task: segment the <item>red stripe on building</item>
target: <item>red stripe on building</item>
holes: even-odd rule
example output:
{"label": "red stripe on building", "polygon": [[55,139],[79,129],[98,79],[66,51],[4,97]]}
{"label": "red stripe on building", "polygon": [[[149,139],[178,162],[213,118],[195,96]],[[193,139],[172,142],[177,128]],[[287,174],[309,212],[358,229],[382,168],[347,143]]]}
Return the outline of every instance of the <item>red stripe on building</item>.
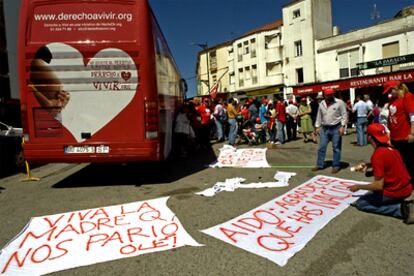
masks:
{"label": "red stripe on building", "polygon": [[316,93],[320,92],[324,89],[330,88],[336,90],[344,90],[352,88],[359,88],[375,86],[380,86],[389,80],[395,80],[403,82],[410,82],[414,81],[414,69],[409,71],[401,71],[393,73],[388,73],[365,77],[360,77],[343,80],[341,80],[323,83],[318,84],[308,85],[297,87],[293,87],[293,92],[295,95],[299,95]]}

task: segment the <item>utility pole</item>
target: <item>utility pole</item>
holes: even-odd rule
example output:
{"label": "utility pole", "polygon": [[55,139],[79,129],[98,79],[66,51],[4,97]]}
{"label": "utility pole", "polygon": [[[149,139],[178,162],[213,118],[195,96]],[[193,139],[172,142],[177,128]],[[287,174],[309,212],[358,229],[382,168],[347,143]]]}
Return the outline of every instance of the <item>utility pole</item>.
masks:
{"label": "utility pole", "polygon": [[207,82],[208,92],[206,93],[210,93],[210,76],[209,59],[209,54],[207,50],[208,50],[208,46],[207,42],[203,43],[193,43],[191,44],[197,46],[201,48],[205,51],[206,56],[206,60],[207,64],[206,63],[207,71]]}

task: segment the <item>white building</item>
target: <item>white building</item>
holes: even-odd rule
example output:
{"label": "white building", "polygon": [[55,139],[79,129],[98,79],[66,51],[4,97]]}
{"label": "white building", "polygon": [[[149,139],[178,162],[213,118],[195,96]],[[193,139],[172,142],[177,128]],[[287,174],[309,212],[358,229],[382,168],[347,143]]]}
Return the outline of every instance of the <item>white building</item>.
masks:
{"label": "white building", "polygon": [[[380,100],[381,85],[389,79],[393,79],[411,83],[414,88],[414,6],[403,9],[396,17],[370,27],[339,34],[339,29],[332,26],[331,0],[294,0],[282,7],[283,21],[279,20],[256,29],[230,42],[220,45],[222,49],[227,48],[227,55],[223,53],[222,57],[218,58],[216,62],[222,62],[222,67],[227,67],[228,81],[227,91],[237,98],[244,98],[250,96],[269,96],[283,92],[286,98],[321,92],[325,88],[334,88],[343,99],[353,101],[356,94],[369,94]],[[205,62],[201,52],[199,56],[198,72],[204,72],[202,63]],[[396,65],[379,67],[378,63],[394,62]],[[198,94],[207,93],[207,90],[200,89]],[[211,80],[210,86],[215,82]],[[214,50],[214,47],[206,51]]]}
{"label": "white building", "polygon": [[283,17],[283,25],[282,32],[284,51],[284,70],[285,78],[284,82],[287,88],[287,94],[292,94],[291,86],[309,83],[313,83],[316,81],[315,40],[327,37],[332,36],[332,31],[331,0],[297,0],[285,5],[282,9]]}
{"label": "white building", "polygon": [[278,20],[253,30],[249,32],[241,37],[234,40],[231,46],[228,47],[229,55],[229,72],[230,90],[236,98],[244,98],[250,96],[269,96],[283,91],[283,54],[281,40],[281,32],[282,20]]}
{"label": "white building", "polygon": [[[217,45],[213,47],[204,49],[203,51],[199,52],[198,57],[196,69],[196,74],[198,83],[197,87],[198,95],[208,95],[211,88],[217,83],[219,84],[218,89],[218,93],[226,93],[230,91],[229,76],[229,57],[228,46],[231,45],[231,42],[224,42],[224,43]],[[200,46],[206,46],[205,44]]]}
{"label": "white building", "polygon": [[[316,41],[316,51],[315,56],[317,73],[315,84],[293,87],[295,94],[319,92],[322,88],[330,87],[341,92],[341,96],[345,99],[353,101],[356,94],[370,94],[373,99],[382,100],[381,85],[389,79],[393,79],[408,82],[414,81],[414,56],[410,56],[414,51],[414,15],[410,12],[411,8],[406,8],[397,17],[369,27],[322,39]],[[383,64],[387,62],[399,63],[392,66],[378,66],[379,63]],[[363,69],[364,65],[369,69]]]}
{"label": "white building", "polygon": [[[278,20],[253,30],[230,42],[223,43],[199,52],[196,73],[199,81],[198,90],[198,95],[208,95],[208,79],[210,79],[209,87],[213,87],[216,82],[220,83],[218,93],[226,93],[230,92],[231,96],[243,99],[249,96],[269,96],[283,91],[283,48],[281,42],[281,32],[282,20]],[[209,68],[209,74],[206,73]]]}

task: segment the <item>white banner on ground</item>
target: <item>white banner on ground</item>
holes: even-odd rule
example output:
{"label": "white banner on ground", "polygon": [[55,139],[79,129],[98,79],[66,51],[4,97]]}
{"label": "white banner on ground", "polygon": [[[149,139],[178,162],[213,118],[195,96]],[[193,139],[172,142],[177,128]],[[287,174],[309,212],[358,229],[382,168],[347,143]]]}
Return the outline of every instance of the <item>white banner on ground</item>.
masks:
{"label": "white banner on ground", "polygon": [[290,185],[286,182],[264,182],[244,184],[242,183],[247,179],[241,178],[234,178],[230,179],[226,179],[225,182],[218,182],[212,187],[196,193],[195,194],[208,197],[211,197],[220,192],[225,191],[232,192],[239,188],[267,188],[284,187]]}
{"label": "white banner on ground", "polygon": [[178,219],[166,204],[168,197],[119,205],[32,218],[20,234],[0,251],[0,275],[40,275],[56,271],[117,259],[135,256],[142,254],[167,250],[187,245],[200,246],[185,230]]}
{"label": "white banner on ground", "polygon": [[338,215],[357,199],[347,188],[355,184],[367,184],[367,183],[322,176],[316,176],[285,194],[264,204],[259,207],[229,221],[202,231],[203,232],[216,238],[268,259],[283,267],[291,257],[299,251],[331,220]]}
{"label": "white banner on ground", "polygon": [[220,150],[220,153],[216,163],[210,166],[213,167],[234,167],[257,168],[265,168],[270,167],[266,159],[266,153],[267,149],[254,148],[238,149],[228,145],[224,145]]}

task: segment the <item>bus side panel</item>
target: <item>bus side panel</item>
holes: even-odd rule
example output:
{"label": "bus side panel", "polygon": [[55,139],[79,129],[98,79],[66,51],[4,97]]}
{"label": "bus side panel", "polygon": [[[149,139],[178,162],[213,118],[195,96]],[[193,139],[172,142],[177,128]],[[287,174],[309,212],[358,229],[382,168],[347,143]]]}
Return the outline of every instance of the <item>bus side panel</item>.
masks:
{"label": "bus side panel", "polygon": [[152,24],[155,55],[157,86],[159,97],[160,131],[161,145],[163,145],[163,154],[166,159],[172,150],[173,132],[173,124],[179,104],[182,104],[183,100],[183,93],[180,80],[181,80],[179,72],[168,45],[154,16],[152,14]]}
{"label": "bus side panel", "polygon": [[159,137],[146,137],[147,102],[157,102],[154,72],[151,60],[147,58],[153,56],[152,40],[147,39],[151,34],[149,23],[149,8],[146,1],[107,1],[103,2],[75,1],[45,1],[27,0],[22,3],[22,18],[28,18],[27,22],[23,21],[20,27],[20,77],[22,106],[25,124],[25,132],[29,138],[24,147],[26,157],[29,161],[56,162],[100,162],[152,160],[158,160],[163,157],[160,152]]}

